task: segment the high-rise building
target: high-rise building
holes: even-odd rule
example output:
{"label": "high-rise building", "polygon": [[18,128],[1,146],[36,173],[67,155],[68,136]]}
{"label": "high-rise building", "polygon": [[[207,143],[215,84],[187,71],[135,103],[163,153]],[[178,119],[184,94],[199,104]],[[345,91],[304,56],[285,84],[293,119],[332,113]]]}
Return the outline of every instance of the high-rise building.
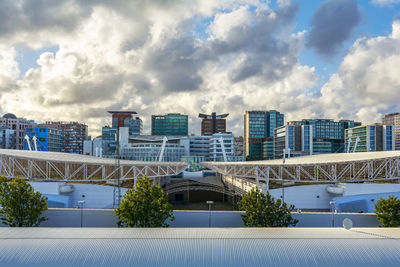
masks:
{"label": "high-rise building", "polygon": [[3,149],[15,149],[16,147],[16,137],[15,130],[12,130],[7,127],[8,126],[1,125],[0,128],[0,148]]}
{"label": "high-rise building", "polygon": [[205,160],[208,161],[210,160],[210,140],[211,136],[189,136],[190,144],[190,156],[193,156],[204,157]]}
{"label": "high-rise building", "polygon": [[188,115],[185,115],[177,113],[171,113],[164,115],[152,115],[151,131],[152,135],[159,135],[170,136],[174,135],[187,136],[188,134]]}
{"label": "high-rise building", "polygon": [[115,128],[106,126],[102,128],[102,136],[103,150],[103,155],[108,156],[114,155],[116,151],[116,144],[117,144],[116,140],[117,128]]}
{"label": "high-rise building", "polygon": [[344,152],[344,133],[345,129],[350,128],[361,125],[361,122],[355,122],[352,120],[345,120],[335,121],[331,119],[304,119],[301,121],[292,121],[287,124],[292,125],[311,125],[313,130],[313,154],[333,153],[337,153]]}
{"label": "high-rise building", "polygon": [[[284,115],[277,111],[273,110],[267,111],[246,111],[244,118],[244,156],[249,157],[253,159],[261,159],[265,158],[264,155],[264,142],[268,141],[272,142],[274,137],[274,129],[284,125]],[[271,144],[270,142],[269,148]]]}
{"label": "high-rise building", "polygon": [[[25,127],[25,133],[29,138],[29,145],[25,139],[24,145],[24,149],[27,150],[31,149],[32,150],[42,151],[62,152],[62,131],[55,128],[44,125],[40,125],[32,127]],[[36,141],[33,139],[36,138]]]}
{"label": "high-rise building", "polygon": [[345,130],[346,151],[353,152],[365,152],[378,151],[395,150],[395,131],[393,125],[384,125],[376,123],[374,124],[359,126]]}
{"label": "high-rise building", "polygon": [[142,120],[138,117],[133,117],[133,114],[138,114],[134,111],[108,111],[108,113],[112,114],[112,128],[118,129],[121,127],[128,127],[129,129],[129,135],[140,135],[142,134],[143,126]]}
{"label": "high-rise building", "polygon": [[394,126],[395,140],[395,148],[396,150],[400,150],[400,113],[391,113],[393,114],[388,114],[383,117],[382,122],[383,125],[392,125]]}
{"label": "high-rise building", "polygon": [[222,114],[218,115],[214,112],[211,112],[213,113],[209,115],[200,113],[198,118],[202,118],[201,127],[201,135],[204,136],[209,136],[215,133],[226,133],[226,118],[230,114]]}
{"label": "high-rise building", "polygon": [[[225,149],[225,155],[227,156],[227,160],[229,161],[228,157],[230,157],[234,156],[234,135],[231,133],[216,133],[211,136],[210,141],[210,157],[212,161],[224,161],[224,156],[223,154]],[[223,142],[224,146],[222,147],[221,141]]]}
{"label": "high-rise building", "polygon": [[312,155],[313,151],[313,134],[312,125],[286,125],[274,129],[274,158],[282,158],[284,152],[291,157],[295,156]]}
{"label": "high-rise building", "polygon": [[142,120],[138,117],[133,117],[133,114],[138,114],[134,111],[108,111],[108,113],[112,114],[112,127],[106,126],[102,128],[102,138],[103,146],[102,155],[107,156],[115,155],[117,142],[116,137],[119,128],[125,127],[128,128],[128,135],[142,135],[143,125]]}
{"label": "high-rise building", "polygon": [[24,148],[25,127],[31,127],[36,125],[36,123],[32,120],[27,120],[23,118],[17,118],[14,114],[8,113],[7,114],[0,118],[0,125],[6,126],[10,129],[15,131],[16,145],[16,149],[23,150]]}
{"label": "high-rise building", "polygon": [[43,124],[62,131],[62,152],[69,153],[79,154],[83,154],[83,149],[84,141],[88,139],[88,126],[84,124],[76,122],[52,121],[48,121]]}

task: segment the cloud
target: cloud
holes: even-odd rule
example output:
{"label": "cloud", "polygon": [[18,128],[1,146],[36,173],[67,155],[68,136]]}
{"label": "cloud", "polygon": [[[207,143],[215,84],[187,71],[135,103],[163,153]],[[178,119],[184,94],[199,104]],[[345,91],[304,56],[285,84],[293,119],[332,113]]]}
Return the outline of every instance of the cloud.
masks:
{"label": "cloud", "polygon": [[[304,40],[305,32],[293,32],[298,5],[288,1],[279,1],[279,8],[272,9],[262,1],[178,1],[112,1],[80,1],[76,0],[57,4],[41,0],[39,9],[28,12],[29,3],[24,1],[18,6],[15,1],[2,2],[3,7],[16,13],[18,18],[26,19],[6,26],[0,32],[1,43],[5,46],[0,53],[6,60],[0,61],[0,68],[6,75],[0,78],[0,109],[40,122],[48,120],[78,120],[88,124],[92,136],[99,134],[102,126],[111,122],[106,110],[115,109],[136,110],[144,121],[145,131],[149,133],[151,115],[172,112],[180,112],[190,115],[190,132],[199,133],[200,120],[196,117],[199,112],[230,113],[228,127],[236,134],[242,134],[243,113],[248,109],[276,109],[286,113],[287,117],[321,115],[317,96],[308,92],[318,80],[314,68],[301,65],[298,59]],[[20,45],[42,47],[49,43],[55,44],[60,49],[55,53],[45,52],[37,59],[38,67],[28,70],[20,81],[15,47]],[[52,14],[58,7],[66,13],[60,17]],[[205,25],[201,34],[194,32],[198,24]],[[34,16],[42,16],[39,21],[32,21]],[[69,16],[72,21],[65,21],[64,16]]]}
{"label": "cloud", "polygon": [[386,5],[391,5],[395,4],[400,3],[400,0],[372,0],[372,1],[374,4],[383,5],[381,6]]}
{"label": "cloud", "polygon": [[383,114],[400,110],[400,77],[397,70],[400,63],[400,21],[398,20],[393,22],[391,35],[386,36],[382,36],[371,38],[359,38],[350,49],[340,66],[338,72],[331,76],[330,80],[321,88],[321,104],[325,106],[324,114],[336,114],[338,118],[352,117],[355,115],[359,119],[365,122],[379,122]]}
{"label": "cloud", "polygon": [[310,22],[311,29],[308,35],[306,44],[309,48],[313,48],[320,54],[326,56],[330,56],[335,53],[350,36],[354,28],[359,24],[361,16],[356,0],[327,0],[319,5]]}

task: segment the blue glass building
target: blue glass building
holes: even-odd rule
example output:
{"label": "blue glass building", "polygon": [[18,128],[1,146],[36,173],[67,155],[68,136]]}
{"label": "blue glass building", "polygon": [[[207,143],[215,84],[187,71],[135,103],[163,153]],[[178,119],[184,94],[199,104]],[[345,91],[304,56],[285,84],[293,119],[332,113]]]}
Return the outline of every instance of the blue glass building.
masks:
{"label": "blue glass building", "polygon": [[274,133],[274,158],[282,158],[284,149],[286,151],[285,153],[291,157],[295,156],[310,155],[313,153],[313,130],[311,125],[302,125],[297,124],[293,125],[287,125],[275,128]]}
{"label": "blue glass building", "polygon": [[[35,144],[32,137],[36,137],[37,151],[41,151],[62,152],[62,131],[51,127],[39,125],[40,126],[29,127],[25,127],[25,134],[29,137],[31,149],[35,151]],[[29,150],[29,146],[25,138],[24,145],[24,150]]]}
{"label": "blue glass building", "polygon": [[352,120],[345,120],[335,121],[331,119],[304,119],[301,121],[293,121],[288,124],[295,125],[311,125],[313,132],[313,151],[315,154],[332,153],[337,153],[344,152],[344,135],[345,129],[356,127],[361,125],[361,122],[356,122]]}
{"label": "blue glass building", "polygon": [[284,122],[284,115],[279,112],[275,110],[271,110],[267,111],[246,111],[244,118],[244,156],[247,158],[256,159],[260,159],[271,158],[271,155],[273,155],[273,151],[271,151],[274,135],[274,129],[277,127],[283,126]]}

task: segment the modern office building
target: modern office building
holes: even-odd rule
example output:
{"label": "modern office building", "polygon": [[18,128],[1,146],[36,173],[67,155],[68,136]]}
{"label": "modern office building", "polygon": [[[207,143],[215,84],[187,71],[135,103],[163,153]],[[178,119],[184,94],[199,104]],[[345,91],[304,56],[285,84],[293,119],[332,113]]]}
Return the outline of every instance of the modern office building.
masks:
{"label": "modern office building", "polygon": [[[158,161],[162,150],[163,140],[163,136],[149,136],[143,135],[141,136],[129,136],[129,137],[126,143],[123,139],[122,141],[126,145],[121,145],[120,152],[121,157],[124,159],[140,161]],[[190,144],[188,136],[168,136],[168,140],[165,145],[164,150],[162,161],[171,161],[176,162],[181,161],[181,158],[185,156],[189,156],[190,152]]]}
{"label": "modern office building", "polygon": [[223,114],[217,115],[216,112],[211,112],[213,113],[209,115],[200,113],[198,118],[202,118],[201,127],[201,135],[204,136],[209,136],[215,133],[226,133],[226,118],[230,114]]}
{"label": "modern office building", "polygon": [[45,125],[39,125],[32,127],[25,127],[25,133],[29,138],[29,145],[26,138],[24,144],[24,150],[30,150],[28,149],[34,150],[41,151],[62,152],[62,131]]}
{"label": "modern office building", "polygon": [[112,126],[106,126],[102,128],[103,155],[108,157],[116,154],[117,138],[116,138],[118,130],[123,127],[128,128],[128,135],[142,135],[143,125],[142,120],[138,117],[133,117],[133,114],[138,114],[134,111],[108,111],[108,113],[112,114]]}
{"label": "modern office building", "polygon": [[356,122],[352,120],[345,120],[335,121],[331,119],[304,119],[301,121],[292,121],[287,124],[292,125],[311,125],[313,130],[313,154],[335,153],[339,153],[344,152],[344,133],[345,129],[352,128],[356,126],[360,126],[362,124],[360,122]]}
{"label": "modern office building", "polygon": [[234,137],[232,133],[216,133],[210,136],[190,136],[190,156],[203,157],[205,161],[224,161],[223,150],[221,144],[221,137],[223,142],[227,161],[243,161],[243,155],[235,155],[235,144]]}
{"label": "modern office building", "polygon": [[378,151],[395,150],[395,130],[393,125],[384,125],[376,123],[376,124],[365,125],[352,128],[345,130],[346,151],[353,152],[365,152]]}
{"label": "modern office building", "polygon": [[272,138],[268,138],[268,140],[264,141],[263,144],[263,159],[269,159],[267,160],[274,159],[274,141],[272,141]]}
{"label": "modern office building", "polygon": [[88,126],[84,124],[77,122],[52,121],[51,121],[47,121],[47,122],[43,124],[62,131],[62,152],[69,153],[79,154],[83,154],[84,146],[84,141],[88,139]]}
{"label": "modern office building", "polygon": [[210,140],[211,136],[189,136],[190,144],[190,156],[193,156],[202,157],[207,161],[211,160],[210,157]]}
{"label": "modern office building", "polygon": [[101,157],[103,156],[103,144],[102,137],[98,137],[93,140],[85,140],[84,143],[84,155],[88,155],[92,156]]}
{"label": "modern office building", "polygon": [[32,120],[27,120],[24,118],[18,118],[13,114],[9,113],[2,115],[4,116],[0,118],[0,125],[6,126],[10,129],[15,131],[16,145],[16,149],[24,150],[24,137],[25,127],[29,127],[36,126],[36,123]]}
{"label": "modern office building", "polygon": [[[210,141],[210,157],[211,161],[225,161],[224,156],[224,150],[225,152],[227,161],[231,161],[228,158],[234,156],[234,137],[232,133],[216,133],[211,136]],[[222,147],[221,141],[225,145]]]}
{"label": "modern office building", "polygon": [[129,129],[129,135],[140,135],[142,134],[143,126],[142,120],[138,117],[133,117],[133,114],[138,114],[134,111],[108,111],[108,113],[112,114],[112,128],[119,129],[117,128],[124,127],[128,127]]}
{"label": "modern office building", "polygon": [[400,113],[390,113],[392,114],[387,114],[383,117],[382,122],[383,125],[392,125],[394,126],[395,140],[395,148],[396,150],[400,150]]}
{"label": "modern office building", "polygon": [[16,135],[15,130],[12,130],[7,127],[8,126],[0,125],[0,148],[3,149],[15,149],[16,147]]}
{"label": "modern office building", "polygon": [[102,137],[103,149],[102,149],[104,157],[105,156],[110,156],[115,155],[116,149],[116,144],[117,144],[116,140],[117,128],[109,127],[110,126],[106,126],[102,128]]}
{"label": "modern office building", "polygon": [[178,135],[183,136],[188,135],[188,115],[185,115],[177,113],[169,113],[165,115],[152,115],[151,132],[152,135],[177,136]]}
{"label": "modern office building", "polygon": [[264,159],[264,142],[269,141],[273,142],[274,134],[274,129],[284,125],[284,115],[277,111],[273,110],[267,111],[246,111],[244,118],[244,156],[249,157],[253,159]]}
{"label": "modern office building", "polygon": [[274,129],[274,158],[278,159],[283,157],[284,149],[286,156],[292,157],[296,156],[311,155],[313,154],[313,134],[312,125],[286,125]]}

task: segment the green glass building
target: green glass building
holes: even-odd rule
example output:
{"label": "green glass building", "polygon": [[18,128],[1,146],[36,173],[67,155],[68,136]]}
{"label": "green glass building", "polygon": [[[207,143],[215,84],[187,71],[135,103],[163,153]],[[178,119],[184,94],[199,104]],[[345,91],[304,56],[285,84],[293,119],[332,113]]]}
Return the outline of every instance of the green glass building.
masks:
{"label": "green glass building", "polygon": [[165,115],[152,115],[151,132],[152,135],[164,135],[168,136],[173,135],[179,135],[188,136],[188,115],[185,115],[177,113],[170,113]]}

